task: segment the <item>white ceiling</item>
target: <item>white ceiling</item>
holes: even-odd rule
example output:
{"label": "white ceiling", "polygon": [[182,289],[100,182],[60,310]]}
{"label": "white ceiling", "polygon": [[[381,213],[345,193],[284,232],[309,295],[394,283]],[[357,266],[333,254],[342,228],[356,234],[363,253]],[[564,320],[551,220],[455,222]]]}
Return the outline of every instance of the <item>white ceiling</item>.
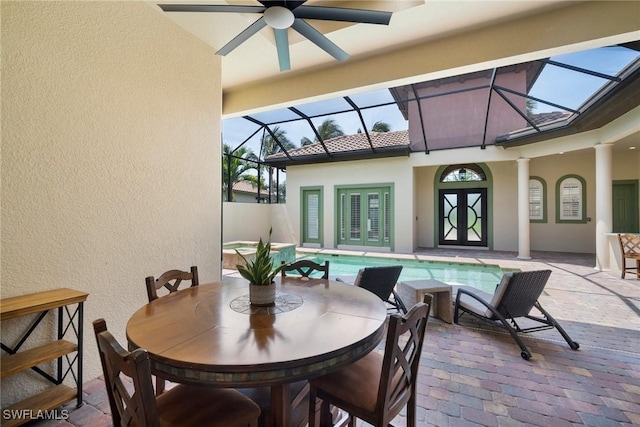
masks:
{"label": "white ceiling", "polygon": [[[538,13],[566,5],[567,2],[554,0],[536,1],[521,0],[503,1],[488,0],[474,1],[441,0],[345,1],[309,0],[305,5],[312,6],[317,5],[394,11],[389,25],[329,23],[309,20],[308,22],[326,35],[352,57],[348,61],[415,44]],[[222,89],[244,85],[264,79],[283,76],[278,67],[277,53],[272,34],[273,30],[266,27],[222,59]],[[210,45],[215,51],[219,49],[262,15],[256,14],[174,12],[162,12],[156,4],[161,2],[152,2],[153,6],[170,19]],[[289,33],[290,42],[291,70],[283,73],[293,73],[333,65],[337,61],[322,50],[290,29]],[[169,0],[162,3],[260,5],[257,1],[213,1]]]}

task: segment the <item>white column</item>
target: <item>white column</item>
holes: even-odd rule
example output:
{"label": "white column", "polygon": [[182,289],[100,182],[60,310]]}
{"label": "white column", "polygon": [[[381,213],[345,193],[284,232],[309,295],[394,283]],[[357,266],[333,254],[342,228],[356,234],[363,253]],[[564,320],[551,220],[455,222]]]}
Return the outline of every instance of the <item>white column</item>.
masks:
{"label": "white column", "polygon": [[595,215],[596,225],[595,229],[596,249],[596,269],[601,270],[608,270],[610,266],[609,249],[609,242],[606,234],[612,232],[613,213],[612,210],[612,144],[606,143],[604,144],[598,144],[594,146],[596,154],[595,159],[595,165],[596,187],[595,191],[596,203],[596,210]]}
{"label": "white column", "polygon": [[529,163],[530,159],[524,158],[517,159],[518,169],[518,258],[523,259],[530,259],[530,231],[529,208]]}

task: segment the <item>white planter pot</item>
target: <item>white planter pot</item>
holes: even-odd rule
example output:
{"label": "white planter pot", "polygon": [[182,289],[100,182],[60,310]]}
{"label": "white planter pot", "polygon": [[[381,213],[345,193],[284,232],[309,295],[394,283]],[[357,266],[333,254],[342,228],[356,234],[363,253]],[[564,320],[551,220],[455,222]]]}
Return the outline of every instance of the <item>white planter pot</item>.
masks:
{"label": "white planter pot", "polygon": [[258,306],[270,306],[275,304],[276,291],[276,287],[275,282],[269,285],[259,285],[249,284],[250,290],[250,301],[251,305]]}

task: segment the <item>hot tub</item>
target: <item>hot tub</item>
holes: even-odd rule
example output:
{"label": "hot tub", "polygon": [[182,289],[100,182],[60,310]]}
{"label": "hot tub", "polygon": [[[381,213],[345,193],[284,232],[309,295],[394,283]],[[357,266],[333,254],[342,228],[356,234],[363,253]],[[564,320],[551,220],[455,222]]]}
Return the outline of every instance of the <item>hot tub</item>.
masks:
{"label": "hot tub", "polygon": [[[245,263],[242,259],[236,252],[236,250],[249,260],[254,259],[257,248],[258,242],[252,241],[232,241],[223,244],[223,269],[236,269],[236,265]],[[290,263],[296,260],[296,244],[290,243],[281,243],[271,242],[271,256],[274,261],[274,265],[278,265],[283,261]]]}

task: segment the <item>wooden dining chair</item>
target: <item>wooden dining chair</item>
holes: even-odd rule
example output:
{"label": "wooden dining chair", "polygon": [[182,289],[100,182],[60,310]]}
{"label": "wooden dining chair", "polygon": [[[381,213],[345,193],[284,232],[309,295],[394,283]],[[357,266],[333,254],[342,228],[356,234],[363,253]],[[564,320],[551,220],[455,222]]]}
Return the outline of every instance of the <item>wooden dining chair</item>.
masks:
{"label": "wooden dining chair", "polygon": [[[636,277],[640,279],[640,235],[630,234],[618,234],[618,238],[620,247],[622,260],[621,271],[621,278],[624,279],[627,272],[635,273]],[[627,259],[635,260],[635,266],[627,267]]]}
{"label": "wooden dining chair", "polygon": [[432,295],[426,294],[423,301],[416,304],[404,315],[394,314],[389,317],[389,323],[383,355],[375,350],[356,362],[330,374],[310,380],[309,427],[316,427],[316,399],[322,400],[319,417],[321,426],[328,425],[332,417],[331,406],[339,408],[346,414],[338,423],[343,426],[344,421],[348,421],[351,427],[355,426],[356,417],[376,427],[387,427],[406,405],[407,409],[407,427],[416,427],[416,391],[419,362],[431,305]]}
{"label": "wooden dining chair", "polygon": [[[329,279],[329,261],[326,261],[321,265],[310,260],[302,259],[286,265],[281,271],[282,277],[286,277],[292,273],[297,277],[309,278],[313,273],[318,272],[322,273],[321,279]],[[281,264],[286,264],[283,260]]]}
{"label": "wooden dining chair", "polygon": [[164,288],[170,293],[176,292],[179,288],[183,280],[191,281],[191,287],[199,285],[197,266],[192,266],[189,272],[178,270],[169,270],[156,279],[152,275],[145,278],[149,303],[159,297],[157,291],[162,288]]}
{"label": "wooden dining chair", "polygon": [[[178,270],[170,270],[165,272],[156,280],[152,275],[145,278],[149,303],[157,299],[161,296],[176,292],[179,288],[183,280],[186,281],[191,281],[191,286],[199,286],[199,281],[197,268],[196,266],[192,266],[189,272]],[[163,378],[156,376],[155,382],[156,384],[156,395],[163,393],[166,387],[166,382]],[[158,295],[157,291],[163,288],[168,291],[168,294]]]}
{"label": "wooden dining chair", "polygon": [[[139,426],[152,427],[170,426],[175,427],[197,426],[222,427],[257,427],[260,409],[254,402],[235,390],[230,389],[199,387],[184,385],[178,385],[155,398],[153,389],[149,353],[141,348],[129,353],[122,347],[108,330],[104,319],[99,319],[93,322],[94,331],[97,343],[114,426],[119,427]],[[125,376],[133,381],[133,391],[124,380]]]}

